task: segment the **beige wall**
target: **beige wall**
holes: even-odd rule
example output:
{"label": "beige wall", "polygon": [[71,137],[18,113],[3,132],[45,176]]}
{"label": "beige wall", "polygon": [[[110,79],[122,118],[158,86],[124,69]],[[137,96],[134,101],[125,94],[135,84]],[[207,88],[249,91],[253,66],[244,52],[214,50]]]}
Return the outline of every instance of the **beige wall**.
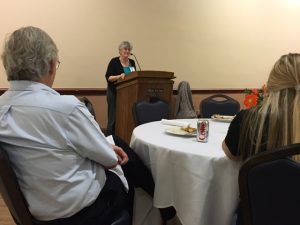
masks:
{"label": "beige wall", "polygon": [[[276,59],[281,55],[288,52],[300,52],[300,0],[150,0],[25,0],[0,0],[0,42],[2,43],[5,35],[18,27],[30,25],[37,26],[47,31],[55,40],[60,50],[61,66],[58,72],[55,87],[106,87],[104,76],[107,64],[111,57],[117,55],[117,46],[121,40],[131,40],[134,45],[134,52],[138,57],[143,70],[165,70],[175,72],[176,78],[175,88],[181,80],[189,80],[193,89],[258,87],[265,82],[271,67]],[[1,63],[0,72],[0,87],[7,87],[4,71]]]}

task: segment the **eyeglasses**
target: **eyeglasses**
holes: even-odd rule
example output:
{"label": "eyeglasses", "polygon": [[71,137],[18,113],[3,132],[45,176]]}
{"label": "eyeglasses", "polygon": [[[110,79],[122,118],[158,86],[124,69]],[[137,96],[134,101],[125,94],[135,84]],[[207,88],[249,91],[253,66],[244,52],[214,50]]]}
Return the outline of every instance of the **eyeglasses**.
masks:
{"label": "eyeglasses", "polygon": [[58,60],[56,62],[56,69],[57,71],[59,67],[61,62]]}

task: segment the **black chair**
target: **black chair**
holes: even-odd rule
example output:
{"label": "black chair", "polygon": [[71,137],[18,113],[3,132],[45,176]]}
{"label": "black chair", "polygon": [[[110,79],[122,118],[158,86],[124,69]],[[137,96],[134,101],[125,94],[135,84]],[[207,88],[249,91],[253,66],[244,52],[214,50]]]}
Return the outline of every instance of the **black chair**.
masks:
{"label": "black chair", "polygon": [[296,225],[300,224],[300,164],[290,157],[294,155],[300,154],[300,144],[294,144],[271,151],[264,152],[248,159],[241,167],[239,175],[239,183],[243,222],[243,225]]}
{"label": "black chair", "polygon": [[[0,146],[0,191],[4,201],[6,204],[14,220],[17,225],[46,225],[50,223],[35,220],[31,214],[28,209],[27,203],[21,191],[18,183],[17,178],[10,164],[9,158],[6,152]],[[111,225],[130,225],[130,218],[128,212],[124,210],[120,214],[116,219]]]}
{"label": "black chair", "polygon": [[14,220],[17,225],[33,225],[33,218],[30,213],[28,209],[27,204],[19,187],[16,176],[10,164],[8,156],[6,152],[0,148],[0,191],[4,201],[6,204]]}
{"label": "black chair", "polygon": [[136,102],[133,106],[133,113],[135,121],[135,122],[137,126],[146,123],[156,121],[158,121],[162,119],[167,119],[169,118],[170,110],[169,104],[163,101],[159,100],[158,101],[152,102],[142,101]]}
{"label": "black chair", "polygon": [[79,97],[76,97],[82,102],[83,102],[89,111],[94,117],[95,121],[96,120],[96,116],[93,106],[91,102],[87,97],[83,96]]}
{"label": "black chair", "polygon": [[117,218],[111,225],[131,225],[129,213],[127,211],[123,210]]}
{"label": "black chair", "polygon": [[199,107],[200,109],[200,117],[205,118],[209,118],[213,115],[215,114],[226,115],[232,115],[232,116],[236,114],[240,111],[240,105],[238,101],[226,95],[222,94],[216,94],[202,100]]}

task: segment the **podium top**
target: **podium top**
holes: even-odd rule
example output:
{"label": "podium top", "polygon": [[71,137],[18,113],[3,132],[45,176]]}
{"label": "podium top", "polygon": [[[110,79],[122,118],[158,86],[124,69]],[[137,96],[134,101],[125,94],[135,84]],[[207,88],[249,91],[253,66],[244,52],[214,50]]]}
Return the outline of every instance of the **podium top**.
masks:
{"label": "podium top", "polygon": [[127,74],[123,80],[119,80],[115,83],[118,84],[119,84],[125,81],[134,80],[134,79],[143,78],[163,79],[172,79],[176,78],[173,72],[161,71],[135,71],[128,74]]}

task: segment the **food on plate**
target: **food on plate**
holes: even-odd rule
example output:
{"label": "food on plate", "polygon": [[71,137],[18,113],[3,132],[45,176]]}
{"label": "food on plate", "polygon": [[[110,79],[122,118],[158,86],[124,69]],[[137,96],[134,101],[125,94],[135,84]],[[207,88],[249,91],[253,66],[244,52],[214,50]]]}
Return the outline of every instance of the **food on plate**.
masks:
{"label": "food on plate", "polygon": [[189,133],[193,133],[196,132],[196,128],[188,127],[181,127],[181,129]]}
{"label": "food on plate", "polygon": [[234,117],[235,116],[222,115],[218,114],[214,114],[212,117],[212,118],[225,119],[233,119]]}

